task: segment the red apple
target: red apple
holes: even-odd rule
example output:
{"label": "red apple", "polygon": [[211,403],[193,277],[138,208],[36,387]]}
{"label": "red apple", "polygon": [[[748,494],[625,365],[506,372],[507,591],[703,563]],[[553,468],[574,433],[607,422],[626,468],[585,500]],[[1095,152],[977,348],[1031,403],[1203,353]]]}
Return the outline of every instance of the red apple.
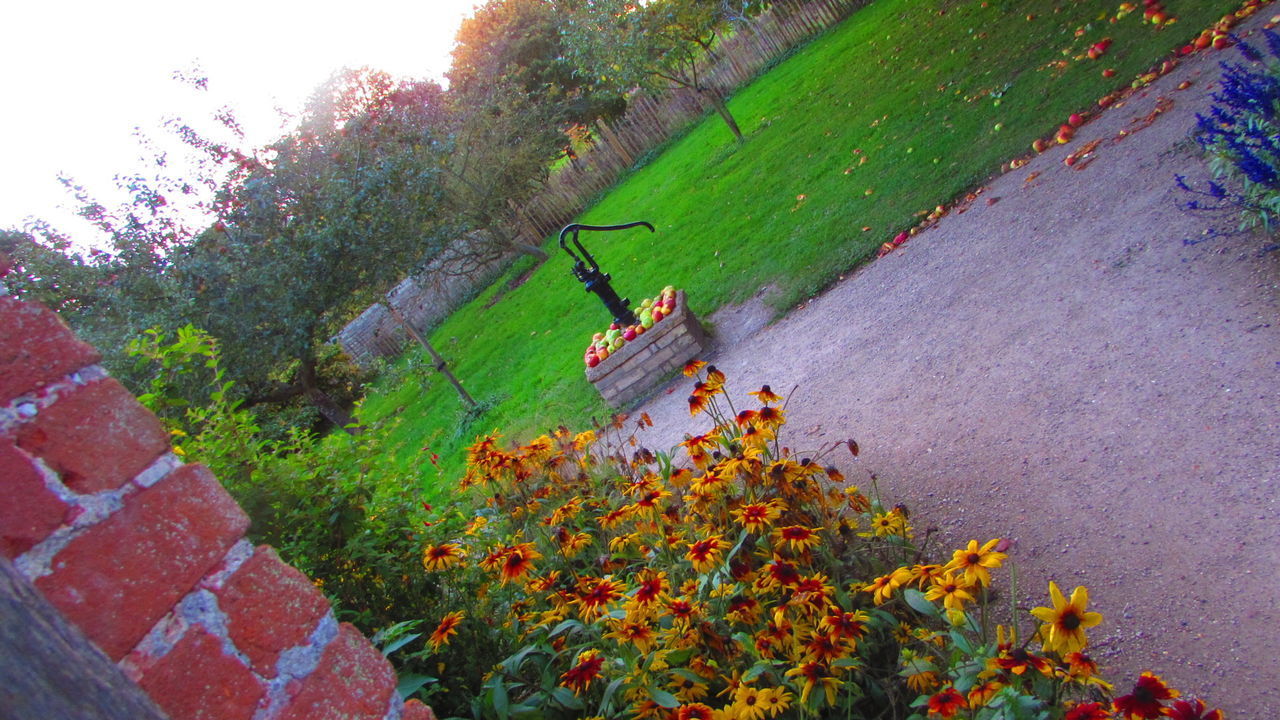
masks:
{"label": "red apple", "polygon": [[635,339],[636,335],[636,331],[634,326],[628,326],[623,332],[622,337],[627,341],[631,341]]}
{"label": "red apple", "polygon": [[1068,124],[1073,128],[1077,128],[1081,126],[1084,122],[1083,116],[1078,113],[1074,113],[1069,116],[1068,120]]}
{"label": "red apple", "polygon": [[598,366],[601,361],[598,355],[592,354],[586,358],[586,363],[587,367],[594,367]]}
{"label": "red apple", "polygon": [[618,323],[614,322],[610,324],[609,329],[612,330],[620,330]]}
{"label": "red apple", "polygon": [[1042,138],[1037,138],[1032,145],[1033,150],[1038,153],[1042,153],[1050,147],[1050,143]]}

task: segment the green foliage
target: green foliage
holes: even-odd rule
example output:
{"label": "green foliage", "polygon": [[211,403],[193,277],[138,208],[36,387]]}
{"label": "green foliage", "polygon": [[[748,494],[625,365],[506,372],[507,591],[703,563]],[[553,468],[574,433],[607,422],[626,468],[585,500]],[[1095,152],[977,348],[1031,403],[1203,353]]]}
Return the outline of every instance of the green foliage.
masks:
{"label": "green foliage", "polygon": [[[400,471],[383,451],[389,426],[373,423],[356,437],[340,433],[321,438],[296,428],[280,441],[264,437],[253,414],[234,396],[234,382],[226,379],[218,343],[209,334],[187,325],[172,336],[153,328],[130,345],[133,356],[150,372],[149,390],[139,399],[161,415],[179,443],[174,448],[189,461],[204,463],[215,473],[252,519],[249,534],[254,542],[273,544],[285,559],[315,579],[344,620],[352,621],[370,634],[403,618],[428,616],[444,589],[420,573],[419,540],[412,529],[424,512],[417,477]],[[203,397],[189,402],[194,388],[203,388]]]}
{"label": "green foliage", "polygon": [[742,134],[734,117],[725,105],[723,88],[716,88],[707,82],[704,73],[714,56],[714,47],[732,19],[759,12],[764,3],[749,2],[738,5],[704,0],[657,0],[639,6],[627,0],[597,0],[577,5],[565,14],[561,28],[567,47],[579,73],[625,92],[635,87],[656,90],[684,88],[693,91],[709,108],[717,111],[738,141],[742,140]]}
{"label": "green foliage", "polygon": [[559,130],[573,124],[589,123],[600,117],[613,118],[624,108],[625,102],[618,91],[602,87],[570,64],[564,38],[560,32],[561,10],[550,0],[489,0],[475,9],[474,15],[463,20],[458,32],[449,75],[451,91],[465,98],[479,94],[484,87],[497,83],[519,88],[525,96],[552,109],[554,130]]}

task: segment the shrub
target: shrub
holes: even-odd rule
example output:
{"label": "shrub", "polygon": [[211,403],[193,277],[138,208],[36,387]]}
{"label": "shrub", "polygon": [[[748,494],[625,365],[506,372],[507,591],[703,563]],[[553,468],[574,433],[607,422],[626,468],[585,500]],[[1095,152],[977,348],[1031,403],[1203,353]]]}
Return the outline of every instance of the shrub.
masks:
{"label": "shrub", "polygon": [[1203,198],[1186,202],[1183,206],[1190,211],[1236,209],[1241,213],[1241,229],[1261,226],[1269,231],[1280,216],[1280,36],[1270,30],[1263,30],[1267,49],[1267,57],[1246,42],[1239,42],[1238,47],[1249,63],[1222,63],[1221,91],[1212,96],[1215,102],[1208,116],[1198,114],[1196,141],[1209,155],[1209,168],[1215,179],[1207,182],[1203,189],[1191,188],[1182,176],[1176,177],[1179,188]]}
{"label": "shrub", "polygon": [[[496,432],[471,445],[463,487],[473,500],[470,511],[448,513],[428,528],[421,561],[428,575],[439,579],[443,602],[427,620],[430,636],[410,662],[432,668],[450,683],[429,685],[427,696],[439,714],[494,718],[624,717],[662,719],[799,717],[1032,719],[1158,717],[1177,695],[1155,676],[1142,676],[1133,692],[1108,700],[1111,689],[1086,653],[1087,631],[1103,620],[1089,606],[1085,587],[1066,595],[1050,583],[1050,603],[1032,611],[1036,624],[993,622],[991,583],[1006,559],[1001,540],[972,541],[941,559],[930,559],[916,540],[906,508],[885,506],[874,492],[849,484],[836,468],[823,464],[828,452],[858,449],[852,440],[800,454],[781,443],[786,404],[766,386],[753,394],[759,402],[739,411],[724,392],[724,374],[695,362],[686,371],[700,376],[689,399],[691,413],[711,420],[711,429],[683,440],[677,458],[639,447],[625,420],[577,434],[563,428],[514,449],[504,449]],[[1186,699],[1186,717],[1214,717]]]}
{"label": "shrub", "polygon": [[368,634],[409,617],[425,617],[441,602],[438,579],[422,574],[417,554],[422,540],[411,530],[422,514],[419,479],[401,470],[385,449],[387,434],[398,420],[368,425],[355,437],[339,431],[323,437],[295,428],[276,440],[265,438],[253,413],[235,399],[233,382],[225,381],[216,340],[207,333],[187,325],[172,336],[154,328],[130,344],[130,353],[150,369],[150,388],[139,399],[162,418],[175,438],[175,451],[190,461],[206,463],[251,517],[250,539],[275,546],[283,558],[312,577],[334,604],[340,619],[352,621]]}

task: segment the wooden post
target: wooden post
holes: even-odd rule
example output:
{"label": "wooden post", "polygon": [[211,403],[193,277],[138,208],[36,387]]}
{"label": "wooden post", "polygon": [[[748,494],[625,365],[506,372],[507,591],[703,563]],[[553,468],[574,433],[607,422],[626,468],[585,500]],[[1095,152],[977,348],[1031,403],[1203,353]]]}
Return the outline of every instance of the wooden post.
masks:
{"label": "wooden post", "polygon": [[436,364],[435,368],[440,373],[453,385],[462,399],[471,407],[475,407],[477,403],[463,387],[453,374],[449,370],[446,362],[429,343],[390,302],[384,302],[390,314],[399,322],[409,335],[425,348]]}
{"label": "wooden post", "polygon": [[616,133],[601,118],[597,118],[596,123],[606,141],[624,162],[626,167],[631,167],[634,163],[634,159],[627,151],[620,141]]}

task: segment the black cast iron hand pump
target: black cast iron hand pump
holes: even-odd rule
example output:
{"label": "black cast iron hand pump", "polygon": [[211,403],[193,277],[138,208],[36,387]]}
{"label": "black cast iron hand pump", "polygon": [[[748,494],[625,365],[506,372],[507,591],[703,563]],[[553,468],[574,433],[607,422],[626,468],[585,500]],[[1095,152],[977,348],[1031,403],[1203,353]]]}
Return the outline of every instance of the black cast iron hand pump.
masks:
{"label": "black cast iron hand pump", "polygon": [[[601,271],[599,265],[578,239],[579,230],[606,231],[618,230],[641,226],[648,228],[652,232],[656,231],[649,222],[639,221],[619,225],[599,226],[579,224],[571,224],[564,227],[559,236],[559,246],[575,260],[573,273],[577,279],[584,283],[586,291],[597,294],[619,326],[635,325],[637,320],[629,305],[629,299],[619,297],[610,284],[611,276]],[[572,241],[580,253],[581,257],[566,245],[566,236],[572,232]]]}

